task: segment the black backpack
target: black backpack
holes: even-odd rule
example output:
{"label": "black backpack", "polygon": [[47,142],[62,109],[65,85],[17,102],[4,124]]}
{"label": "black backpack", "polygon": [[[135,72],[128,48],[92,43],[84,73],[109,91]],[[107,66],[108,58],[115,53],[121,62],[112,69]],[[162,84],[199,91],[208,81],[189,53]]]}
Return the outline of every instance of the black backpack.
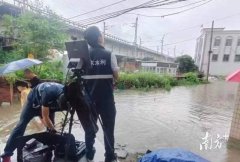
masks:
{"label": "black backpack", "polygon": [[65,157],[66,150],[65,152],[66,147],[68,147],[68,151],[69,150],[67,154],[68,155],[68,159],[71,160],[75,161],[81,158],[82,158],[85,153],[85,151],[86,147],[85,142],[76,141],[74,136],[71,134],[63,134],[64,138],[65,138],[65,142],[58,145],[57,144],[54,153],[55,157],[61,158],[65,158]]}
{"label": "black backpack", "polygon": [[[85,153],[85,142],[75,141],[75,137],[71,134],[67,134],[59,135],[56,134],[52,135],[57,140],[48,145],[48,142],[43,142],[45,141],[40,142],[35,139],[32,139],[27,142],[22,150],[22,161],[25,162],[51,162],[51,160],[53,156],[53,150],[54,152],[54,158],[60,159],[64,159],[65,157],[65,152],[66,154],[65,148],[68,147],[67,159],[69,160],[76,161],[83,157]],[[51,134],[47,135],[51,136]]]}

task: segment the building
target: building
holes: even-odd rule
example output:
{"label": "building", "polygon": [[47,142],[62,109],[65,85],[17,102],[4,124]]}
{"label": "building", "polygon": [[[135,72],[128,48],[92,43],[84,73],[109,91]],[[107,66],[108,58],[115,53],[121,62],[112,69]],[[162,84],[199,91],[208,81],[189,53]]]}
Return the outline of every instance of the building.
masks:
{"label": "building", "polygon": [[[210,75],[223,76],[225,76],[231,73],[240,68],[240,30],[226,30],[223,28],[214,28],[213,33],[212,52],[210,60],[210,69],[209,71]],[[196,46],[195,61],[196,65],[199,67],[199,71],[204,72],[206,75],[207,70],[208,58],[208,54],[210,47],[210,41],[211,29],[209,28],[203,28],[200,36],[197,40]]]}
{"label": "building", "polygon": [[141,69],[142,71],[151,72],[158,73],[156,74],[169,75],[176,76],[177,72],[178,64],[176,63],[172,63],[152,61],[145,61],[141,62]]}

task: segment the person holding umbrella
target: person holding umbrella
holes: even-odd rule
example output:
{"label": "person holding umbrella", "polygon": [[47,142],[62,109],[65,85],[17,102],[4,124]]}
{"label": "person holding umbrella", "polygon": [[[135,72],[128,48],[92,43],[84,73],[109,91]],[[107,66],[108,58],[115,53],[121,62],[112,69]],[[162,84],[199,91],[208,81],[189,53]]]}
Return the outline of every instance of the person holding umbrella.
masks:
{"label": "person holding umbrella", "polygon": [[38,77],[33,71],[29,69],[25,69],[24,72],[24,74],[25,78],[29,80],[31,86],[29,87],[34,88],[35,87],[42,82]]}
{"label": "person holding umbrella", "polygon": [[27,68],[37,65],[38,65],[42,63],[43,62],[35,59],[25,58],[26,59],[16,60],[18,61],[13,61],[1,67],[0,68],[0,76],[3,76],[7,74],[21,70],[24,70],[24,75],[26,79],[29,79],[31,85],[30,88],[33,88],[40,83],[41,83],[41,81],[34,72]]}

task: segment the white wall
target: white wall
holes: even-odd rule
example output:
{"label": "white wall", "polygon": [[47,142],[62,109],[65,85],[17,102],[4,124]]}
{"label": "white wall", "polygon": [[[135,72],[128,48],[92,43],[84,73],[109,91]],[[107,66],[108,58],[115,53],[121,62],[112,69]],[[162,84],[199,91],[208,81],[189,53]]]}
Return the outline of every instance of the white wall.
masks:
{"label": "white wall", "polygon": [[[240,40],[240,30],[238,31],[226,31],[222,29],[223,30],[220,30],[214,31],[213,38],[213,44],[214,46],[214,41],[216,37],[220,37],[221,41],[220,46],[216,47],[212,47],[213,54],[218,54],[218,60],[216,61],[212,61],[212,57],[211,55],[210,70],[210,75],[223,75],[225,76],[233,72],[238,69],[240,69],[240,62],[236,62],[234,61],[237,51],[240,50],[240,47],[237,47],[237,42],[239,38]],[[207,71],[208,53],[210,46],[210,30],[206,30],[208,31],[204,31],[197,41],[196,50],[195,60],[200,70],[204,72],[206,74]],[[230,47],[225,46],[226,39],[230,36],[233,38],[232,46]],[[223,58],[224,54],[229,54],[230,57],[228,62],[223,62]],[[200,43],[200,39],[202,39],[203,40],[202,49],[200,48],[201,44]]]}

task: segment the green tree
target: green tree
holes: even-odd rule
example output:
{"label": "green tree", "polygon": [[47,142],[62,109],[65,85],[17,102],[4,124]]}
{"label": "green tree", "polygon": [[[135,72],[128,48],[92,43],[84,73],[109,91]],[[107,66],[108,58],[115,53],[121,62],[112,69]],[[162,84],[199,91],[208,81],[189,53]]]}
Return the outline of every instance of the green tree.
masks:
{"label": "green tree", "polygon": [[177,63],[179,63],[178,72],[183,73],[185,73],[197,71],[197,67],[194,63],[194,61],[191,56],[187,55],[185,55],[177,57],[176,62]]}
{"label": "green tree", "polygon": [[1,48],[0,50],[0,65],[3,64],[16,60],[23,58],[23,56],[18,54],[17,51],[3,51]]}
{"label": "green tree", "polygon": [[27,57],[30,53],[34,55],[35,58],[42,59],[46,58],[46,56],[50,54],[50,49],[64,50],[64,42],[67,37],[64,31],[65,25],[58,21],[57,17],[45,17],[41,15],[35,13],[29,12],[25,12],[17,17],[15,17],[8,15],[4,15],[2,22],[4,29],[3,35],[6,37],[14,38],[15,41],[13,43],[14,50],[10,52],[5,53],[2,55],[0,57],[3,57],[7,55],[15,55],[10,57],[15,58],[23,58]]}

